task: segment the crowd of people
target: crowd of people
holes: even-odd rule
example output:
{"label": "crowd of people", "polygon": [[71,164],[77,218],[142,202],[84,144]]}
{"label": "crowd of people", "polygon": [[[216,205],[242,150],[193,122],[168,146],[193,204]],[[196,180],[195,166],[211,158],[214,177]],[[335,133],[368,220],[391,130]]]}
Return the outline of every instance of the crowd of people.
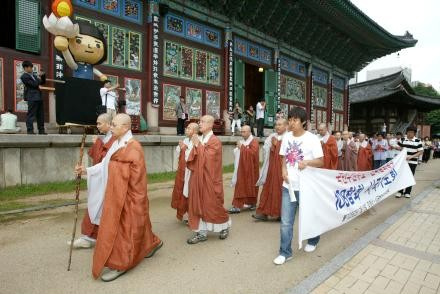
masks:
{"label": "crowd of people", "polygon": [[[416,129],[409,127],[405,136],[379,133],[368,137],[364,134],[345,131],[331,133],[326,124],[320,124],[316,134],[307,130],[307,114],[303,108],[295,107],[289,111],[288,118],[279,117],[275,124],[275,131],[266,138],[262,147],[263,161],[261,168],[259,139],[253,136],[250,125],[240,126],[241,137],[234,150],[234,171],[231,182],[234,192],[230,208],[225,210],[222,165],[223,150],[221,140],[213,134],[214,117],[207,115],[201,117],[199,123],[189,123],[184,131],[186,137],[177,145],[178,166],[171,198],[171,207],[176,210],[176,218],[187,226],[192,232],[185,242],[190,245],[206,242],[210,232],[216,234],[220,240],[226,240],[230,233],[232,224],[231,215],[248,211],[255,211],[251,216],[258,222],[271,220],[280,221],[280,245],[278,254],[272,262],[280,266],[293,258],[292,243],[295,217],[301,199],[300,186],[300,172],[308,167],[350,171],[367,171],[381,166],[396,156],[405,147],[408,162],[414,174],[419,158],[432,143],[415,137]],[[105,137],[95,138],[89,153],[94,165],[87,168],[79,164],[74,171],[78,174],[87,174],[88,188],[88,208],[82,222],[81,230],[82,236],[74,241],[73,248],[95,248],[92,273],[95,278],[101,277],[103,281],[115,280],[146,258],[152,257],[164,243],[153,233],[148,208],[145,158],[141,146],[133,137],[130,130],[130,116],[118,113],[112,120],[111,114],[106,113],[99,116],[97,121],[98,129]],[[304,252],[313,252],[318,246],[320,235],[307,240]],[[395,195],[410,198],[411,186]],[[259,107],[264,109],[264,104],[257,107],[256,119]]]}

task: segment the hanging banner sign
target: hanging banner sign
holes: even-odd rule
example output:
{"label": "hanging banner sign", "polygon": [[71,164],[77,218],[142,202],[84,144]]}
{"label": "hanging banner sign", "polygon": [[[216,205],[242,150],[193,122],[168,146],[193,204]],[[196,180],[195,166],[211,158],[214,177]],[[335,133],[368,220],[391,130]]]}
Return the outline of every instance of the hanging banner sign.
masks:
{"label": "hanging banner sign", "polygon": [[281,108],[281,100],[280,102],[281,96],[281,62],[280,58],[277,58],[277,100],[276,111]]}
{"label": "hanging banner sign", "polygon": [[61,53],[57,50],[54,50],[55,60],[54,65],[55,79],[59,80],[64,79],[64,70],[65,66],[63,57]]}
{"label": "hanging banner sign", "polygon": [[227,43],[228,55],[228,70],[229,68],[228,77],[228,112],[233,112],[234,90],[234,79],[233,75],[234,71],[234,64],[233,57],[234,59],[233,52],[233,41],[228,39]]}
{"label": "hanging banner sign", "polygon": [[159,15],[152,15],[152,27],[153,25],[152,34],[152,107],[159,107]]}
{"label": "hanging banner sign", "polygon": [[378,169],[369,171],[359,172],[351,172],[314,168],[307,168],[300,172],[300,194],[299,227],[299,247],[301,248],[303,240],[315,237],[340,226],[352,220],[391,195],[407,187],[415,185],[415,179],[406,160],[407,154],[404,148],[398,156]]}

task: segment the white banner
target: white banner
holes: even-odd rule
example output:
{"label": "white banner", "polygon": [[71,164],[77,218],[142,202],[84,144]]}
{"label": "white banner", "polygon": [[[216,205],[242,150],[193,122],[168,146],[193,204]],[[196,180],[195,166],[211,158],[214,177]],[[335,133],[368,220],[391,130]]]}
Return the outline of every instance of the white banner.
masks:
{"label": "white banner", "polygon": [[306,168],[300,174],[299,237],[299,249],[302,245],[302,241],[318,236],[326,232],[342,225],[357,217],[389,196],[404,188],[415,185],[415,179],[406,160],[406,150],[404,149],[395,158],[378,169],[370,171],[356,172],[337,171],[333,170],[313,168]]}

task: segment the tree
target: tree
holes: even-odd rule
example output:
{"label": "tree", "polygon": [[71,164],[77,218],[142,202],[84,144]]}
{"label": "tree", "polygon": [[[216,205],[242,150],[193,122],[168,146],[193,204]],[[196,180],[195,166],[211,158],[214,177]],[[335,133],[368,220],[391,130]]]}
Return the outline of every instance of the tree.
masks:
{"label": "tree", "polygon": [[433,97],[440,97],[440,94],[430,85],[425,85],[421,83],[418,83],[416,87],[413,87],[414,92],[418,95],[428,96]]}
{"label": "tree", "polygon": [[[435,134],[439,132],[440,132],[440,109],[437,109],[432,111],[428,113],[426,117],[429,124],[431,124],[431,134]],[[433,97],[439,97],[440,100],[440,94],[430,85],[426,86],[426,85],[420,83],[415,87],[413,88],[415,93],[418,95],[428,96]]]}

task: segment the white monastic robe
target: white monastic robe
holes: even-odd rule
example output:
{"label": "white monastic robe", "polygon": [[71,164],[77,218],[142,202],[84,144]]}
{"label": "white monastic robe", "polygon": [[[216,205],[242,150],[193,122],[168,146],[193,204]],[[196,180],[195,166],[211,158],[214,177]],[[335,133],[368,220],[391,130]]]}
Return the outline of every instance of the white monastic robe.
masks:
{"label": "white monastic robe", "polygon": [[87,168],[87,175],[88,197],[88,211],[92,225],[93,224],[99,225],[102,212],[103,204],[107,185],[108,175],[108,167],[112,156],[115,152],[124,147],[128,142],[133,137],[131,131],[128,131],[123,137],[113,143],[103,160],[99,163],[93,166]]}

